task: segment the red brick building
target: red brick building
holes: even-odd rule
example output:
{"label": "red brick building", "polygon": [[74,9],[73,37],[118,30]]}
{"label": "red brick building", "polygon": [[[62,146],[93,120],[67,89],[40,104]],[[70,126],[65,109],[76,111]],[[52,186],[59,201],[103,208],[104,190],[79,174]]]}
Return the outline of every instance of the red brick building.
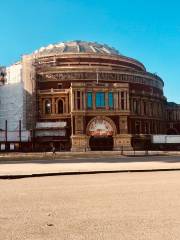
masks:
{"label": "red brick building", "polygon": [[116,50],[106,45],[102,45],[97,43],[78,41],[60,43],[43,47],[32,54],[23,56],[22,61],[22,76],[24,83],[24,89],[26,93],[26,128],[31,130],[33,147],[38,150],[51,149],[53,145],[59,150],[79,151],[96,150],[116,150],[138,148],[144,149],[149,142],[152,134],[180,134],[180,109],[179,105],[168,103],[163,93],[164,82],[160,77],[147,71],[144,65],[136,60],[122,55]]}

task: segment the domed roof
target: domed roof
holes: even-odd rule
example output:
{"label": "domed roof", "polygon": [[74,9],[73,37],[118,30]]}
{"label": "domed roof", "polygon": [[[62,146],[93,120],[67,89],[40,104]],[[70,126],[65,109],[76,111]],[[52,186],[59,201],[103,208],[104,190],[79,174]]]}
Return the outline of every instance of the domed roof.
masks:
{"label": "domed roof", "polygon": [[72,54],[76,55],[81,54],[94,54],[99,55],[112,56],[121,60],[122,61],[126,62],[130,62],[130,64],[134,64],[132,66],[133,69],[133,66],[138,66],[138,68],[144,71],[146,71],[145,67],[142,63],[137,60],[123,55],[119,53],[119,51],[114,48],[109,46],[105,44],[100,44],[96,42],[89,42],[85,41],[75,40],[76,41],[58,42],[60,43],[51,44],[45,47],[42,47],[31,54],[36,58],[46,57],[60,55],[64,56],[64,55],[68,56],[68,54]]}
{"label": "domed roof", "polygon": [[57,44],[51,44],[45,47],[42,47],[34,52],[34,54],[37,54],[42,56],[47,55],[61,54],[76,53],[92,53],[103,54],[116,55],[120,55],[118,51],[115,49],[105,44],[101,44],[94,42],[90,42],[75,40],[77,41],[72,41],[56,43]]}

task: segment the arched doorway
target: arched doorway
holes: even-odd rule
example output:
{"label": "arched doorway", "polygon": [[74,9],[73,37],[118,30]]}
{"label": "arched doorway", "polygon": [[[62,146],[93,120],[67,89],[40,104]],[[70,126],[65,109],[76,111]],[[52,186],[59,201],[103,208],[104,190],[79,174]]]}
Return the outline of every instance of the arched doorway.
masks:
{"label": "arched doorway", "polygon": [[97,117],[90,121],[90,122],[87,127],[87,133],[90,137],[89,142],[89,146],[92,151],[112,151],[113,149],[113,136],[116,130],[114,129],[116,129],[115,125],[111,119],[107,118],[99,117]]}
{"label": "arched doorway", "polygon": [[58,101],[58,114],[62,114],[64,110],[63,107],[63,102],[60,98]]}
{"label": "arched doorway", "polygon": [[111,136],[91,136],[89,142],[89,144],[91,151],[112,151],[113,149],[113,137]]}

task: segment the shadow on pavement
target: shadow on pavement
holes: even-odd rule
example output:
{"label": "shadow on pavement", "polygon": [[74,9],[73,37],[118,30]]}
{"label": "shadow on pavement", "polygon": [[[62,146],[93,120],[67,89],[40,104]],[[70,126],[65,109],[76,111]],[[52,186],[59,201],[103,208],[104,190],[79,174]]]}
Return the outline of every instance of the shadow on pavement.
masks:
{"label": "shadow on pavement", "polygon": [[58,156],[52,157],[54,156],[44,156],[44,158],[38,159],[32,158],[34,159],[28,159],[28,157],[25,159],[21,158],[17,159],[9,159],[11,158],[4,159],[0,159],[0,164],[27,164],[31,163],[36,164],[56,164],[60,163],[63,164],[82,163],[126,163],[145,162],[156,162],[175,163],[180,163],[180,156],[130,156],[122,156],[116,157],[118,156],[112,157],[102,157],[104,156],[96,157],[75,157],[67,158],[63,157],[61,158]]}

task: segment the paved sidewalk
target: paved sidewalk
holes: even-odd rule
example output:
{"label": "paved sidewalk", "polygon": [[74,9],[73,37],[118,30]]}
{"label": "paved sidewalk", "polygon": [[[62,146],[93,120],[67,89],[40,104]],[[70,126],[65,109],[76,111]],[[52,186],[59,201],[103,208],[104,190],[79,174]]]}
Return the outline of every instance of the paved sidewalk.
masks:
{"label": "paved sidewalk", "polygon": [[58,154],[54,158],[51,153],[46,155],[46,156],[39,158],[27,158],[27,154],[25,159],[15,157],[11,159],[9,157],[5,160],[0,160],[0,178],[17,177],[21,177],[37,175],[70,174],[87,173],[114,172],[134,171],[146,171],[175,170],[180,170],[180,156],[144,156],[128,157],[116,154],[104,154],[100,154],[95,156],[96,155],[79,154],[68,156]]}
{"label": "paved sidewalk", "polygon": [[[133,156],[137,156],[135,157],[142,156],[180,156],[180,151],[130,151],[90,151],[88,152],[56,152],[55,158],[58,159],[66,158],[67,159],[73,159],[77,157],[82,157],[86,158],[95,157],[99,158],[112,157],[116,157]],[[31,152],[27,153],[19,152],[14,152],[2,153],[1,151],[0,156],[0,162],[5,160],[12,161],[16,160],[20,161],[25,160],[44,159],[48,159],[46,160],[52,159],[52,152]]]}

